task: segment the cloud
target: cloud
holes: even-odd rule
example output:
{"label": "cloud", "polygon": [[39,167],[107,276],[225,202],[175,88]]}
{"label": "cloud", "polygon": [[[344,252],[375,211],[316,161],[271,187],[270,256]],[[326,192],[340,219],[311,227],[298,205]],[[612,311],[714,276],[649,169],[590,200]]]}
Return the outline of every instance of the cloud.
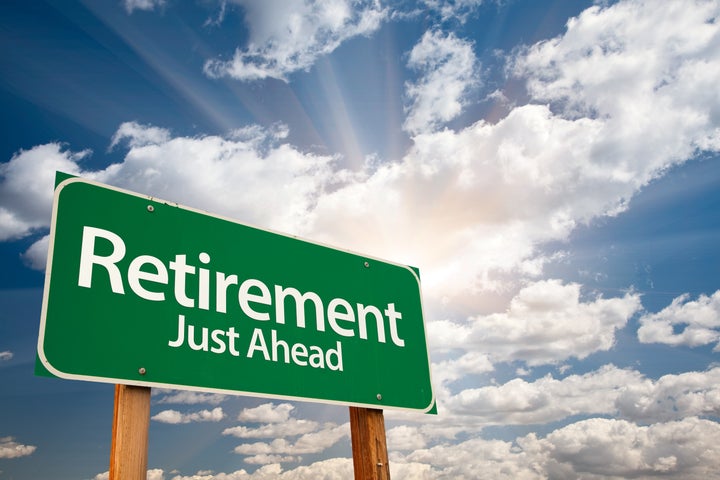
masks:
{"label": "cloud", "polygon": [[172,477],[172,480],[305,480],[312,479],[335,480],[342,480],[353,477],[353,469],[352,460],[348,458],[335,458],[312,463],[312,464],[298,467],[285,472],[279,464],[271,464],[263,466],[251,473],[241,470],[230,473],[219,473],[215,474],[202,472],[189,476],[183,476],[179,475]]}
{"label": "cloud", "polygon": [[278,0],[259,2],[248,0],[234,0],[243,8],[246,23],[250,31],[250,38],[246,49],[237,48],[232,59],[225,61],[216,59],[206,62],[204,70],[207,75],[214,78],[227,76],[244,81],[272,78],[287,80],[287,75],[296,71],[309,69],[319,57],[329,54],[345,41],[356,36],[371,34],[378,29],[387,12],[376,0],[333,0],[322,2],[315,0],[290,4]]}
{"label": "cloud", "polygon": [[[320,424],[314,421],[292,418],[290,416],[295,407],[288,403],[276,405],[272,403],[266,403],[253,408],[243,409],[238,416],[238,420],[246,422],[259,423],[264,424],[253,428],[241,425],[223,430],[223,435],[232,435],[238,438],[248,439],[253,438],[274,438],[271,442],[244,443],[234,448],[234,452],[246,456],[244,461],[256,464],[263,464],[297,462],[301,460],[300,455],[322,452],[349,435],[349,424],[337,425],[333,423]],[[286,437],[299,437],[293,441],[289,441]]]}
{"label": "cloud", "polygon": [[688,417],[720,417],[720,368],[712,368],[707,371],[665,375],[656,380],[648,378],[637,370],[619,368],[613,365],[606,365],[598,369],[584,374],[555,378],[549,374],[532,381],[516,378],[503,384],[459,389],[447,384],[438,389],[438,403],[442,410],[442,420],[436,422],[436,427],[457,428],[448,435],[441,428],[429,429],[429,420],[415,417],[402,417],[406,423],[422,422],[422,438],[427,442],[441,437],[452,438],[463,432],[474,435],[488,425],[531,425],[562,421],[572,417],[605,415],[619,417],[636,423],[647,424],[677,420]]}
{"label": "cloud", "polygon": [[621,416],[637,422],[649,423],[672,420],[693,416],[701,416],[720,417],[720,368],[715,367],[705,372],[688,372],[676,375],[665,375],[656,381],[646,380],[639,382],[628,383],[617,398],[615,403]]}
{"label": "cloud", "polygon": [[[52,143],[17,152],[8,163],[0,164],[0,235],[0,241],[22,238],[49,227],[55,170],[127,188],[172,201],[236,218],[249,223],[289,232],[301,230],[316,199],[335,178],[336,172],[332,170],[333,157],[304,154],[288,144],[278,144],[276,140],[283,137],[283,128],[276,126],[271,129],[247,128],[240,134],[236,132],[226,138],[217,136],[191,137],[167,137],[165,130],[137,124],[122,124],[115,136],[116,141],[125,141],[129,149],[124,161],[101,170],[83,169],[81,163],[90,151],[73,152],[63,149],[62,144]],[[25,254],[26,263],[39,268],[45,264],[47,239],[42,239]]]}
{"label": "cloud", "polygon": [[12,157],[9,162],[0,164],[0,241],[12,240],[24,237],[36,230],[48,228],[52,204],[55,171],[61,171],[71,174],[78,174],[81,170],[79,163],[91,153],[87,150],[74,153],[64,150],[60,143],[51,143],[34,147],[28,150],[21,150]]}
{"label": "cloud", "polygon": [[13,437],[0,437],[0,459],[16,458],[28,456],[34,453],[37,448],[36,446],[24,445],[16,442]]}
{"label": "cloud", "polygon": [[319,424],[316,422],[308,420],[292,418],[278,423],[269,423],[256,428],[252,428],[244,426],[239,426],[228,428],[223,431],[223,435],[232,435],[239,438],[270,438],[301,435],[312,432],[318,428]]}
{"label": "cloud", "polygon": [[711,421],[689,418],[680,421],[643,426],[638,426],[623,420],[602,419],[596,418],[575,423],[553,432],[538,444],[548,455],[546,470],[551,478],[577,478],[581,475],[592,475],[618,477],[662,476],[662,478],[703,479],[713,475],[720,467],[720,446],[710,440],[720,434],[720,424]]}
{"label": "cloud", "polygon": [[444,478],[469,479],[483,477],[498,479],[540,479],[551,478],[560,480],[582,478],[648,478],[656,476],[673,479],[699,479],[711,477],[720,466],[718,446],[713,440],[720,431],[720,424],[706,420],[688,418],[680,421],[641,426],[622,420],[594,418],[571,424],[550,433],[544,438],[537,438],[536,433],[517,438],[512,442],[474,438],[455,444],[444,444],[414,451],[406,455],[396,454],[391,457],[391,472],[406,465],[424,473],[423,478],[435,479]]}
{"label": "cloud", "polygon": [[[701,294],[696,301],[689,300],[689,294],[684,294],[674,299],[670,305],[659,312],[643,315],[639,320],[641,325],[637,332],[639,341],[643,343],[659,343],[677,346],[695,347],[718,342],[720,338],[720,290],[709,297]],[[718,344],[714,349],[718,351]]]}
{"label": "cloud", "polygon": [[164,395],[156,402],[159,404],[185,404],[189,405],[198,404],[206,404],[217,405],[223,402],[227,397],[228,395],[204,393],[192,391],[185,391],[165,390],[153,389],[153,395]]}
{"label": "cloud", "polygon": [[[695,150],[717,150],[720,146],[720,132],[717,128],[720,95],[713,86],[720,70],[720,36],[716,19],[720,9],[716,1],[695,1],[689,9],[686,2],[668,2],[666,8],[658,9],[650,3],[641,1],[623,1],[607,7],[595,5],[569,21],[565,35],[532,46],[521,52],[515,60],[514,70],[517,75],[527,78],[529,92],[537,101],[550,101],[566,115],[575,118],[582,116],[604,119],[607,131],[597,153],[603,157],[620,154],[624,157],[615,174],[621,175],[635,171],[639,162],[646,163],[645,171],[656,171],[687,157]],[[611,145],[622,144],[630,151],[623,152]],[[655,158],[639,160],[649,154]]]}
{"label": "cloud", "polygon": [[266,403],[253,408],[247,408],[242,410],[238,416],[238,420],[246,422],[269,423],[280,423],[288,421],[291,413],[295,408],[292,404],[286,403],[276,405],[273,403]]}
{"label": "cloud", "polygon": [[212,410],[203,410],[196,412],[188,413],[184,413],[174,410],[164,410],[151,417],[151,419],[162,423],[175,424],[183,424],[197,422],[218,422],[223,419],[225,415],[221,407],[217,407]]}
{"label": "cloud", "polygon": [[170,138],[170,133],[167,129],[156,127],[149,125],[142,125],[136,122],[123,122],[113,136],[110,147],[111,150],[125,140],[129,147],[133,148],[162,143],[167,142]]}
{"label": "cloud", "polygon": [[[160,469],[147,469],[146,480],[165,480],[164,470]],[[92,480],[109,480],[109,472],[103,472],[105,473],[97,474]]]}
{"label": "cloud", "polygon": [[123,4],[128,14],[130,14],[136,10],[148,11],[152,11],[165,5],[165,0],[123,0]]}
{"label": "cloud", "polygon": [[477,9],[485,0],[423,0],[423,2],[427,8],[437,11],[440,15],[442,21],[446,21],[450,20],[457,21],[464,23],[469,15],[475,12]]}
{"label": "cloud", "polygon": [[516,378],[503,385],[466,389],[448,399],[443,405],[453,414],[471,415],[475,423],[488,425],[508,424],[538,424],[558,421],[578,414],[612,414],[616,411],[615,401],[624,387],[630,383],[639,383],[643,377],[637,372],[623,369],[610,365],[599,370],[583,375],[572,375],[559,380],[549,375],[531,382]]}
{"label": "cloud", "polygon": [[459,348],[471,350],[482,348],[492,362],[524,361],[529,365],[556,364],[572,357],[582,359],[595,352],[609,350],[615,344],[615,331],[624,328],[629,318],[641,308],[639,295],[630,293],[621,298],[605,299],[599,296],[591,301],[581,302],[580,284],[563,284],[557,280],[542,280],[526,286],[512,299],[506,312],[473,317],[469,322],[462,323],[446,321],[433,322],[428,325],[429,335],[435,348]]}
{"label": "cloud", "polygon": [[13,352],[9,351],[1,351],[0,354],[0,361],[8,361],[12,359],[14,355]]}
{"label": "cloud", "polygon": [[25,252],[20,255],[25,265],[32,269],[43,271],[46,267],[50,236],[49,235],[45,235],[31,245]]}
{"label": "cloud", "polygon": [[453,34],[444,34],[439,31],[427,31],[418,44],[414,46],[409,55],[408,64],[410,68],[421,72],[420,78],[415,82],[406,84],[406,94],[411,103],[406,109],[407,116],[402,127],[411,134],[431,131],[458,116],[462,111],[467,94],[475,87],[479,85],[476,60],[472,43],[458,38]]}
{"label": "cloud", "polygon": [[320,453],[334,445],[340,440],[349,436],[350,432],[348,423],[337,425],[333,423],[326,423],[319,430],[301,435],[298,439],[293,442],[288,441],[284,438],[278,438],[269,442],[243,443],[234,448],[234,452],[243,455],[252,456],[257,460],[266,455],[270,458],[277,455],[297,457],[299,455]]}
{"label": "cloud", "polygon": [[400,451],[415,450],[427,447],[427,439],[420,428],[412,426],[401,425],[387,430],[386,435],[388,451]]}

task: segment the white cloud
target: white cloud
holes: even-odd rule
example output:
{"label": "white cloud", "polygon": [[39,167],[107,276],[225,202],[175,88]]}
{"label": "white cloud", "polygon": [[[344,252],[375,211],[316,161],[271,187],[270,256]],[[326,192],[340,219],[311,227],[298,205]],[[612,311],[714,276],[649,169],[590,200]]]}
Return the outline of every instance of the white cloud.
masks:
{"label": "white cloud", "polygon": [[358,35],[368,35],[377,30],[387,13],[376,0],[333,0],[321,2],[316,0],[289,3],[278,0],[258,2],[248,0],[234,0],[244,9],[246,24],[250,31],[250,42],[245,49],[238,48],[230,61],[210,60],[205,65],[205,73],[212,77],[228,76],[242,80],[256,80],[270,77],[285,80],[287,75],[296,71],[309,69],[319,57],[329,54],[345,41]]}
{"label": "white cloud", "polygon": [[[515,64],[515,73],[528,78],[529,91],[536,100],[554,102],[572,117],[589,115],[603,119],[606,126],[605,140],[598,145],[598,157],[608,157],[621,154],[624,162],[617,165],[616,174],[621,176],[635,172],[640,162],[647,164],[642,169],[649,173],[686,158],[697,148],[715,150],[720,147],[717,107],[720,99],[714,80],[720,71],[720,36],[716,19],[720,11],[720,5],[713,1],[696,1],[691,4],[681,1],[667,1],[661,9],[650,1],[621,1],[608,7],[594,6],[568,22],[567,32],[560,37],[534,45],[519,55]],[[623,153],[612,145],[625,145],[628,151]]]}
{"label": "white cloud", "polygon": [[582,359],[595,352],[609,350],[614,344],[616,331],[623,328],[630,317],[640,309],[640,295],[629,293],[621,298],[596,298],[590,301],[581,301],[579,284],[563,284],[557,280],[542,280],[526,286],[512,299],[506,312],[478,316],[463,324],[446,321],[428,324],[428,330],[432,345],[442,348],[480,349],[488,355],[491,361],[499,362],[521,360],[532,366],[557,363],[572,357]]}
{"label": "white cloud", "polygon": [[133,148],[162,143],[167,142],[170,138],[170,133],[167,129],[156,127],[149,125],[142,125],[135,122],[123,122],[113,136],[109,149],[112,149],[123,141],[127,141],[129,147]]}
{"label": "white cloud", "polygon": [[641,426],[622,420],[593,418],[565,426],[540,439],[534,434],[518,438],[513,442],[508,442],[475,438],[455,444],[444,444],[414,451],[406,455],[394,454],[391,459],[391,472],[406,465],[423,474],[420,478],[435,479],[445,478],[462,479],[487,478],[500,479],[571,479],[644,478],[697,479],[712,478],[720,466],[719,448],[714,440],[720,432],[720,425],[711,421],[689,418],[680,421]]}
{"label": "white cloud", "polygon": [[164,472],[162,469],[149,469],[147,472],[146,476],[146,480],[163,480],[165,479]]}
{"label": "white cloud", "polygon": [[344,480],[353,477],[353,469],[352,460],[348,458],[333,458],[298,467],[284,472],[280,464],[270,464],[262,467],[252,473],[248,473],[244,470],[240,470],[230,473],[219,473],[215,474],[203,472],[190,476],[175,475],[171,480],[313,480],[317,479],[328,480]]}
{"label": "white cloud", "polygon": [[[713,368],[706,371],[666,375],[656,380],[647,378],[637,370],[619,368],[613,365],[605,365],[599,369],[580,375],[570,375],[563,378],[554,378],[550,374],[532,381],[516,378],[503,384],[459,389],[455,391],[447,383],[436,390],[442,418],[431,419],[408,416],[400,418],[407,422],[421,422],[423,438],[427,441],[442,437],[442,426],[457,429],[445,438],[452,438],[461,432],[476,433],[488,425],[530,425],[561,421],[579,415],[591,416],[600,415],[617,416],[635,422],[648,424],[698,416],[720,417],[720,368]],[[438,428],[429,429],[433,421]]]}
{"label": "white cloud", "polygon": [[223,419],[225,415],[221,407],[217,407],[212,410],[203,410],[196,412],[184,413],[174,410],[164,410],[151,417],[151,419],[162,423],[175,424],[183,424],[195,422],[218,422]]}
{"label": "white cloud", "polygon": [[50,237],[49,235],[45,235],[31,245],[21,256],[24,263],[30,268],[43,271],[46,267]]}
{"label": "white cloud", "polygon": [[402,451],[413,450],[424,448],[427,446],[427,439],[420,428],[412,426],[401,425],[387,430],[386,435],[388,451],[394,451],[398,450]]}
{"label": "white cloud", "polygon": [[189,405],[196,404],[206,404],[217,405],[223,402],[227,397],[227,395],[219,394],[204,393],[184,390],[167,390],[153,389],[153,395],[163,395],[157,402],[159,404],[185,404]]}
{"label": "white cloud", "polygon": [[582,375],[571,375],[562,379],[556,379],[548,375],[531,382],[516,378],[502,385],[465,389],[447,399],[443,404],[450,414],[472,417],[471,421],[479,425],[538,424],[562,420],[575,415],[613,414],[617,410],[616,401],[628,385],[639,384],[644,380],[641,374],[635,371],[622,369],[609,365],[599,370]]}
{"label": "white cloud", "polygon": [[16,458],[28,456],[34,453],[37,448],[36,446],[26,445],[20,444],[15,441],[13,437],[0,437],[0,459]]}
{"label": "white cloud", "polygon": [[295,408],[292,404],[286,403],[276,405],[273,403],[266,403],[256,407],[243,409],[238,416],[238,420],[246,422],[267,423],[280,423],[288,421],[291,413]]}
{"label": "white cloud", "polygon": [[621,416],[637,422],[644,422],[648,423],[672,420],[693,416],[703,416],[720,417],[720,368],[714,368],[704,372],[690,372],[674,375],[665,375],[656,381],[646,380],[639,382],[628,383],[616,400],[616,405]]}
{"label": "white cloud", "polygon": [[406,84],[406,94],[411,102],[406,110],[407,116],[403,126],[405,130],[412,134],[431,131],[456,117],[462,112],[466,95],[480,83],[477,77],[477,62],[470,42],[458,38],[453,34],[444,34],[439,31],[427,31],[409,54],[408,65],[412,69],[421,71],[421,75],[418,81]]}
{"label": "white cloud", "polygon": [[[720,290],[709,297],[705,295],[700,295],[697,300],[689,300],[689,295],[685,294],[674,299],[670,305],[659,312],[643,315],[640,319],[641,326],[638,330],[638,340],[643,343],[661,343],[676,346],[682,346],[695,347],[715,343],[720,340]],[[718,344],[714,349],[718,350]]]}
{"label": "white cloud", "polygon": [[[165,478],[164,471],[161,469],[148,469],[146,475],[146,480],[164,480]],[[109,472],[103,472],[105,473],[97,474],[92,480],[109,480]]]}
{"label": "white cloud", "polygon": [[234,451],[239,454],[251,456],[264,455],[290,455],[295,456],[305,454],[319,453],[334,445],[340,440],[349,436],[350,432],[349,427],[349,423],[338,425],[331,423],[327,423],[320,429],[314,432],[308,433],[301,436],[292,443],[283,438],[278,438],[268,443],[266,442],[244,443],[235,447]]}
{"label": "white cloud", "polygon": [[60,171],[71,174],[77,174],[81,171],[79,163],[89,154],[88,150],[75,153],[64,150],[60,143],[51,143],[34,147],[28,150],[21,150],[12,157],[9,162],[0,164],[0,216],[0,242],[25,237],[36,229],[48,228],[51,213],[55,172]]}
{"label": "white cloud", "polygon": [[8,361],[12,359],[14,355],[11,351],[3,351],[1,352],[0,353],[0,361]]}
{"label": "white cloud", "polygon": [[[242,425],[225,429],[222,433],[244,439],[265,438],[273,438],[271,442],[242,443],[234,449],[235,453],[245,455],[244,461],[256,464],[266,464],[296,462],[301,460],[299,455],[322,452],[336,443],[343,438],[349,436],[349,423],[339,425],[332,423],[321,424],[310,420],[291,418],[291,414],[295,407],[291,404],[287,403],[276,405],[272,403],[266,403],[253,408],[243,409],[238,416],[239,421],[263,424],[257,427],[249,427]],[[291,442],[286,437],[298,437]]]}
{"label": "white cloud", "polygon": [[596,418],[575,423],[555,431],[539,442],[540,447],[547,453],[546,471],[551,478],[575,478],[593,475],[618,478],[658,476],[664,478],[687,479],[705,479],[714,476],[720,467],[720,446],[712,440],[720,434],[720,424],[711,421],[689,418],[680,421],[643,426],[639,426],[623,420],[602,419]]}
{"label": "white cloud", "polygon": [[[82,169],[81,161],[88,155],[89,151],[69,152],[56,142],[17,152],[8,163],[0,164],[0,241],[21,238],[49,227],[55,170],[131,189],[171,201],[229,216],[252,224],[290,232],[301,230],[317,197],[334,178],[333,157],[304,154],[288,144],[277,144],[274,140],[283,138],[283,129],[278,126],[269,131],[257,128],[246,129],[240,139],[213,136],[168,138],[165,130],[136,124],[123,124],[115,136],[116,141],[125,140],[130,148],[123,162],[111,165],[103,170]],[[47,255],[47,239],[42,239],[24,254],[26,262],[36,268],[43,268]]]}
{"label": "white cloud", "polygon": [[453,20],[464,23],[469,15],[473,13],[485,0],[423,0],[423,2],[427,8],[438,11],[443,21]]}
{"label": "white cloud", "polygon": [[223,431],[223,435],[232,435],[239,438],[271,438],[301,435],[315,431],[319,425],[317,422],[309,420],[292,418],[278,423],[269,423],[256,428],[252,428],[244,426],[239,426],[228,428]]}
{"label": "white cloud", "polygon": [[128,14],[131,14],[134,10],[150,11],[163,7],[165,4],[165,0],[123,0],[123,4]]}

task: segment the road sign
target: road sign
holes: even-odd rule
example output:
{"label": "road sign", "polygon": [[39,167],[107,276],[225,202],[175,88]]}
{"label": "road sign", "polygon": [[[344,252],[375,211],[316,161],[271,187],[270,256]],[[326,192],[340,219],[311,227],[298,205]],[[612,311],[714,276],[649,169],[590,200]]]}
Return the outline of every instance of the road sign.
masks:
{"label": "road sign", "polygon": [[434,405],[418,273],[413,268],[260,229],[186,207],[79,178],[67,178],[56,187],[38,350],[39,361],[52,374],[63,378],[146,386],[153,386],[307,400],[375,408],[392,408],[429,411]]}

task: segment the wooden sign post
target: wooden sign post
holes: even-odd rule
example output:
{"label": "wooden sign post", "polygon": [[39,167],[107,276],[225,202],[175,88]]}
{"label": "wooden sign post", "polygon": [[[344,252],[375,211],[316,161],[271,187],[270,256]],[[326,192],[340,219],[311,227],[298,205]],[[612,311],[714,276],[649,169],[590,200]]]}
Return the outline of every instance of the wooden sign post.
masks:
{"label": "wooden sign post", "polygon": [[349,407],[354,473],[355,480],[390,480],[390,475],[386,441],[383,410],[357,407]]}
{"label": "wooden sign post", "polygon": [[109,480],[145,480],[147,475],[148,441],[151,388],[118,384],[115,388],[115,398],[109,476]]}

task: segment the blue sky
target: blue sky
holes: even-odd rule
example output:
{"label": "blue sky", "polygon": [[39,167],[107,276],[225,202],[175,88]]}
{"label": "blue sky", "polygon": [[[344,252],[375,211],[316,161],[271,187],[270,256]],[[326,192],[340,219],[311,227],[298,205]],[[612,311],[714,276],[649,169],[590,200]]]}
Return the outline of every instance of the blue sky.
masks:
{"label": "blue sky", "polygon": [[[720,4],[716,1],[568,1],[486,0],[398,2],[331,0],[326,2],[125,0],[102,2],[9,1],[0,3],[2,134],[0,152],[0,479],[107,479],[113,386],[33,376],[55,170],[59,170],[287,233],[419,267],[421,276],[438,416],[385,411],[392,478],[712,478],[720,469],[719,428],[720,254],[720,89]],[[148,478],[184,480],[350,478],[352,470],[347,407],[324,404],[153,389]]]}

